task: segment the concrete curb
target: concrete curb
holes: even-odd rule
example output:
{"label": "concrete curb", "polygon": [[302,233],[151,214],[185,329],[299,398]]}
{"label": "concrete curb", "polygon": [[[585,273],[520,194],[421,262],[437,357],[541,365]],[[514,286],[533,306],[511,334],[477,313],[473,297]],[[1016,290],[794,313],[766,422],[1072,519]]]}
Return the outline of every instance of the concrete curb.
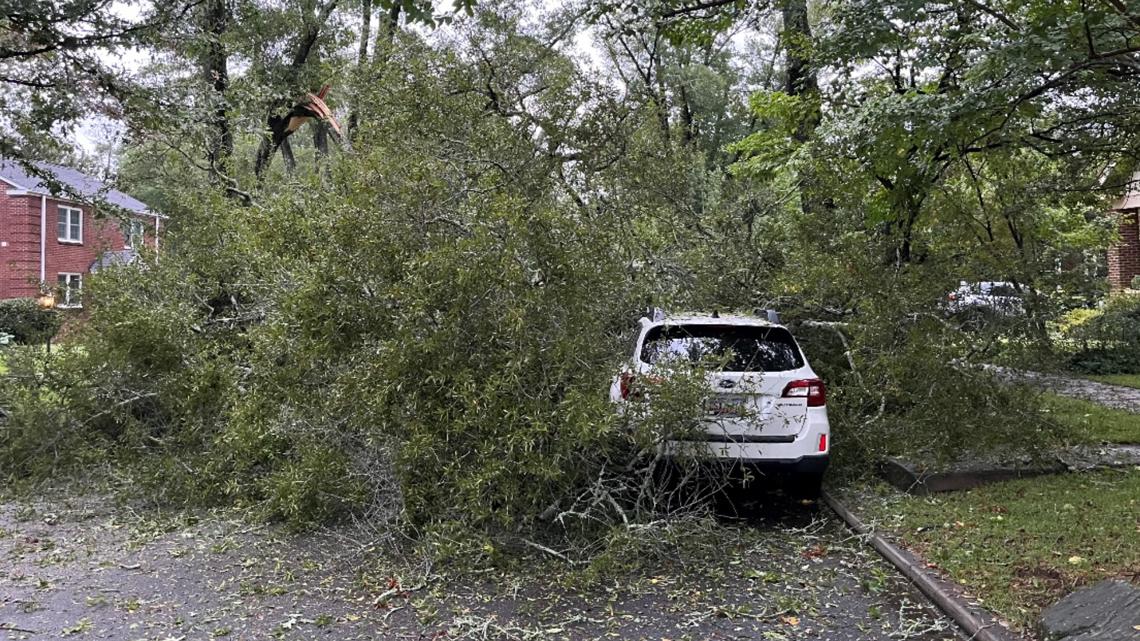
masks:
{"label": "concrete curb", "polygon": [[979,641],[1027,641],[1023,637],[1009,630],[997,622],[991,615],[980,608],[972,605],[959,595],[961,590],[957,585],[928,573],[922,564],[910,553],[894,545],[868,527],[826,490],[822,494],[822,498],[827,505],[846,522],[849,527],[857,533],[868,537],[868,544],[893,565],[941,610],[963,629],[970,640]]}
{"label": "concrete curb", "polygon": [[993,483],[1036,476],[1091,472],[1104,469],[1124,469],[1140,465],[1140,444],[1106,444],[1069,447],[1055,453],[1050,460],[1043,460],[1035,463],[1027,461],[986,464],[974,463],[952,467],[939,471],[926,470],[914,463],[895,458],[888,458],[879,464],[878,474],[890,484],[901,491],[916,495],[965,490]]}

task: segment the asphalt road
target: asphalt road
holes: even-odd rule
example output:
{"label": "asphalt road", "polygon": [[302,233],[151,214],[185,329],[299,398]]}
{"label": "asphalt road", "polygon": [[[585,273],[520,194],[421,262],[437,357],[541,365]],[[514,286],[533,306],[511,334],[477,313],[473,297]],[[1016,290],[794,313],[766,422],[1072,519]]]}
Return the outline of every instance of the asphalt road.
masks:
{"label": "asphalt road", "polygon": [[[748,639],[922,639],[961,639],[954,626],[826,510],[815,510],[771,496],[742,506],[738,515],[721,519],[723,548],[701,558],[646,558],[642,569],[592,581],[566,571],[555,558],[510,570],[425,574],[415,561],[369,545],[375,534],[358,526],[300,535],[272,526],[259,526],[228,513],[163,513],[125,508],[100,497],[0,502],[0,639],[94,639],[176,641],[219,639],[411,639],[613,639],[666,641]],[[627,554],[646,553],[631,547]]]}

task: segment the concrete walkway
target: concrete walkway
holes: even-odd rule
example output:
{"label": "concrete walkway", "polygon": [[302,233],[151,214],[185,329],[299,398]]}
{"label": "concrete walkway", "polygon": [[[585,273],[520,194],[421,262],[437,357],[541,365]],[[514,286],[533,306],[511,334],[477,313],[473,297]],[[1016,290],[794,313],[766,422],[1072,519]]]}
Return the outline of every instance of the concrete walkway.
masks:
{"label": "concrete walkway", "polygon": [[1110,408],[1140,413],[1140,389],[1114,385],[1064,375],[1050,374],[992,366],[1000,379],[1036,385],[1060,395],[1078,398],[1094,402]]}

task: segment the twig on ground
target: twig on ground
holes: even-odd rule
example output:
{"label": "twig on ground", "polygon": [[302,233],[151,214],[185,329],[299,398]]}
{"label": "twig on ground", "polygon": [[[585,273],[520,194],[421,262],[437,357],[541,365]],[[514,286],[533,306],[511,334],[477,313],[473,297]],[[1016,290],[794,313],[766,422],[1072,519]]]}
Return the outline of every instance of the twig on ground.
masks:
{"label": "twig on ground", "polygon": [[407,608],[406,604],[401,606],[395,607],[388,610],[385,614],[383,618],[384,621],[387,621],[389,617],[391,617],[394,613]]}
{"label": "twig on ground", "polygon": [[393,597],[400,596],[407,596],[414,592],[421,590],[428,585],[429,580],[425,579],[423,583],[413,587],[407,588],[397,585],[379,594],[373,601],[373,606],[378,608],[386,605]]}
{"label": "twig on ground", "polygon": [[571,559],[564,554],[548,547],[525,538],[521,541],[528,546],[556,557],[564,561],[569,564],[574,565],[580,563]]}

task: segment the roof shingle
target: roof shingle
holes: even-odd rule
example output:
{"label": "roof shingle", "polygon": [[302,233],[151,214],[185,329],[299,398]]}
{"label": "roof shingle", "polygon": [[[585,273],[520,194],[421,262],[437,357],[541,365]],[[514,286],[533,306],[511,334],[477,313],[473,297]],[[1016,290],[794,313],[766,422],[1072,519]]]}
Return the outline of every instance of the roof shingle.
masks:
{"label": "roof shingle", "polygon": [[[124,209],[138,213],[151,213],[145,204],[125,193],[108,187],[103,181],[74,169],[50,163],[37,161],[32,163],[39,170],[50,175],[77,195],[90,200],[101,200]],[[51,194],[50,188],[40,177],[32,175],[21,165],[8,159],[0,159],[0,178],[11,184],[16,188],[40,194]]]}

